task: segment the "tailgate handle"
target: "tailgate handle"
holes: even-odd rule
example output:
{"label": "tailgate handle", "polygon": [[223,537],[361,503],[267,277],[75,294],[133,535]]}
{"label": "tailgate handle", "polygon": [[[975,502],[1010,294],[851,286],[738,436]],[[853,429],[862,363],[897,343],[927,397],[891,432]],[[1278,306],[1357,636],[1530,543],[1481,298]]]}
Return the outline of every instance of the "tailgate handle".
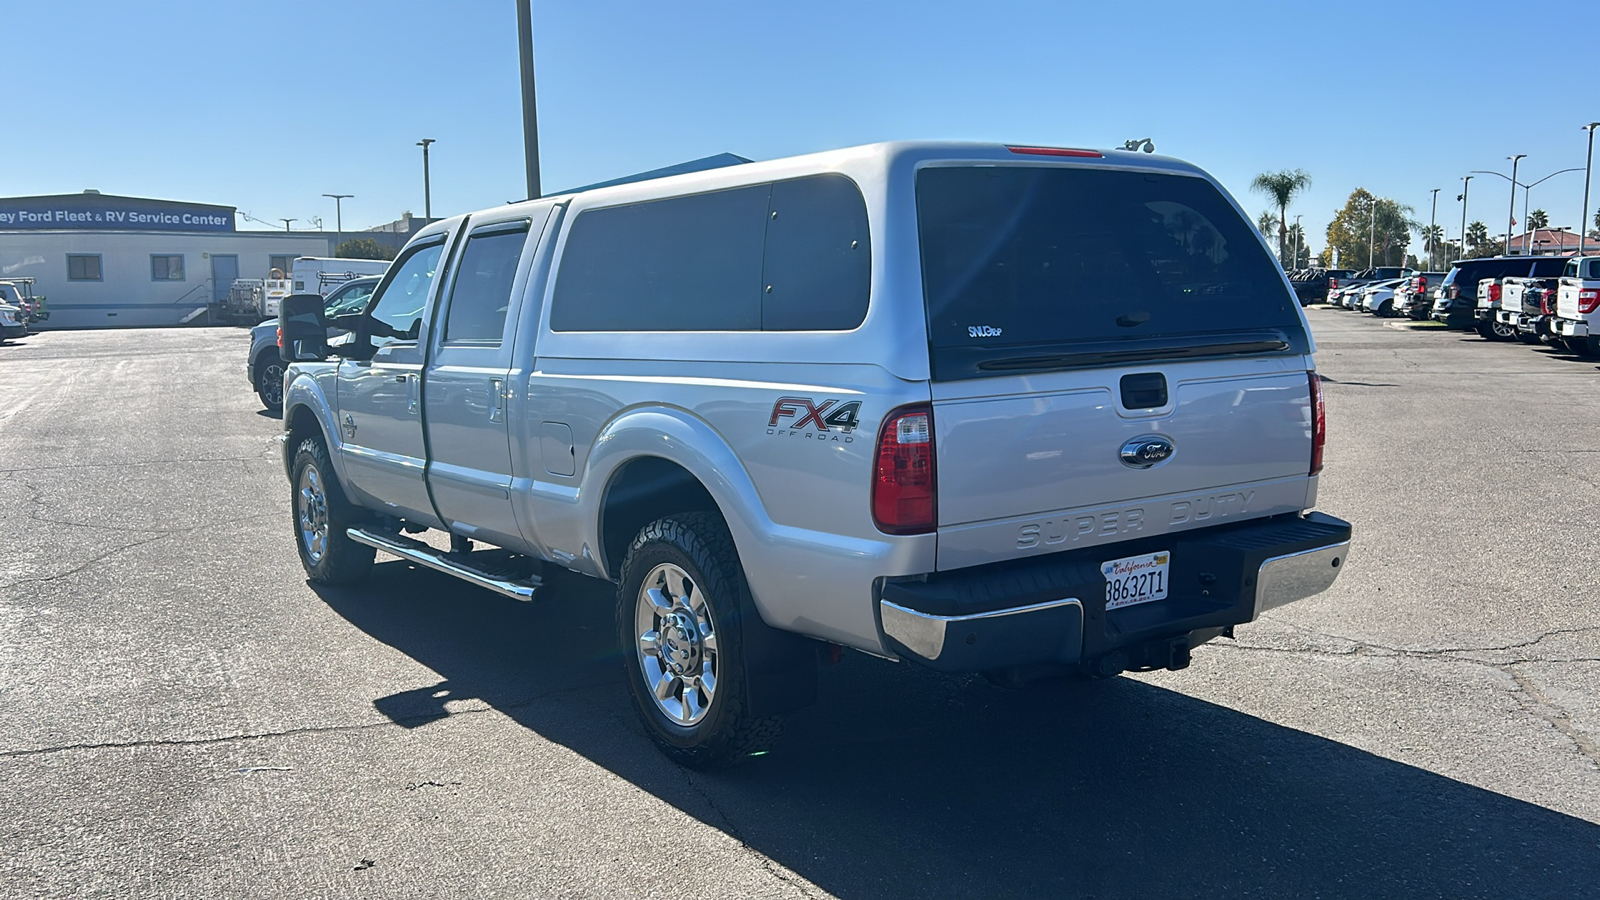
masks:
{"label": "tailgate handle", "polygon": [[1130,410],[1161,408],[1168,404],[1168,393],[1167,384],[1164,374],[1159,372],[1127,374],[1120,379],[1121,402],[1123,407]]}

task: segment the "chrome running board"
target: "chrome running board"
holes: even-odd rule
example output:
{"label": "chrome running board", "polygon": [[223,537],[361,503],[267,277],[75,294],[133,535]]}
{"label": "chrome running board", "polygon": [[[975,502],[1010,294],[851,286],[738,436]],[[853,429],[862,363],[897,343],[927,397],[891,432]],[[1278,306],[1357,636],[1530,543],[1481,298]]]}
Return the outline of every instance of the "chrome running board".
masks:
{"label": "chrome running board", "polygon": [[538,576],[531,575],[524,579],[508,579],[475,568],[471,564],[420,541],[397,534],[370,531],[357,527],[347,529],[349,538],[361,544],[373,547],[411,562],[455,577],[474,585],[520,601],[531,601],[542,582]]}

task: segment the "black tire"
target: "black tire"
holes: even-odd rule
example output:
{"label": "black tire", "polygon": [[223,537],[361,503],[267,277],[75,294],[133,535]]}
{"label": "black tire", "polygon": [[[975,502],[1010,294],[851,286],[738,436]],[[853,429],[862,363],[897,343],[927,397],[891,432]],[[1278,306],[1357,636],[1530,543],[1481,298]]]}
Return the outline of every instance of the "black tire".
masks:
{"label": "black tire", "polygon": [[1502,342],[1515,340],[1517,333],[1516,326],[1495,320],[1488,323],[1490,335],[1489,339]]}
{"label": "black tire", "polygon": [[1575,354],[1586,359],[1600,356],[1600,340],[1592,336],[1582,338],[1574,338],[1569,340],[1569,344]]}
{"label": "black tire", "polygon": [[267,410],[277,413],[282,412],[284,363],[274,349],[270,348],[258,358],[255,368],[255,389],[262,404]]}
{"label": "black tire", "polygon": [[1393,300],[1385,300],[1380,305],[1376,312],[1379,317],[1386,318],[1395,316]]}
{"label": "black tire", "polygon": [[[291,468],[291,506],[296,548],[310,581],[321,584],[349,584],[363,580],[369,575],[374,563],[375,549],[351,540],[346,533],[347,528],[366,522],[367,516],[347,499],[330,463],[328,452],[320,436],[303,440],[296,451]],[[322,501],[319,508],[314,498],[302,495],[317,484]],[[309,536],[320,523],[322,539],[320,543]],[[314,473],[314,478],[307,476],[308,470]]]}
{"label": "black tire", "polygon": [[[741,627],[745,617],[757,617],[736,549],[724,522],[715,513],[683,513],[649,523],[635,538],[622,565],[616,619],[629,693],[650,738],[666,756],[684,767],[703,770],[728,767],[768,748],[781,732],[781,718],[748,716],[748,693]],[[647,597],[646,578],[656,581],[655,597],[670,602],[670,610]],[[670,597],[675,573],[684,578],[677,598]],[[714,691],[705,692],[704,678],[709,671]],[[658,702],[652,683],[664,688],[665,696]],[[704,701],[703,711],[695,719],[692,705]],[[674,718],[663,708],[675,705],[680,714]],[[707,613],[697,620],[696,600]],[[646,657],[653,657],[652,673],[647,672]],[[646,634],[655,634],[653,643],[641,639]],[[714,645],[700,643],[706,637],[714,638]],[[653,655],[645,649],[647,643],[657,648]],[[648,631],[639,631],[646,620],[651,623]],[[685,677],[672,674],[681,669]]]}

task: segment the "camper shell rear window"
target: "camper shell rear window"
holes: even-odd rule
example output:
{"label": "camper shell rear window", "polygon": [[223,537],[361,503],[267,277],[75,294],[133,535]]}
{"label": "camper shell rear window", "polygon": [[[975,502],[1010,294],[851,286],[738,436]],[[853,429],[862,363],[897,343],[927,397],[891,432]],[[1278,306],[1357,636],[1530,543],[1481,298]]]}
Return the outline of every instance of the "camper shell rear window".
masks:
{"label": "camper shell rear window", "polygon": [[1201,177],[1088,167],[959,165],[924,167],[915,178],[924,293],[936,380],[1152,360],[1267,353],[1305,353],[1309,347],[1295,297],[1251,226],[1210,182]]}

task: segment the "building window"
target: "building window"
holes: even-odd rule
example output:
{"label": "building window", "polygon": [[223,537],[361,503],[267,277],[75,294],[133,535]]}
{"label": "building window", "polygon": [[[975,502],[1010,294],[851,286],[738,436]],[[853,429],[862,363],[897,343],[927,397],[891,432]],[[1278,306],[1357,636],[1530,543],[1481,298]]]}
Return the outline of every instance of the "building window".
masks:
{"label": "building window", "polygon": [[271,255],[269,258],[269,269],[277,269],[282,272],[285,278],[291,273],[292,267],[292,263],[295,257],[291,255]]}
{"label": "building window", "polygon": [[153,281],[185,281],[184,264],[184,257],[180,255],[151,255],[151,277]]}
{"label": "building window", "polygon": [[102,281],[101,255],[97,254],[68,254],[68,281]]}

